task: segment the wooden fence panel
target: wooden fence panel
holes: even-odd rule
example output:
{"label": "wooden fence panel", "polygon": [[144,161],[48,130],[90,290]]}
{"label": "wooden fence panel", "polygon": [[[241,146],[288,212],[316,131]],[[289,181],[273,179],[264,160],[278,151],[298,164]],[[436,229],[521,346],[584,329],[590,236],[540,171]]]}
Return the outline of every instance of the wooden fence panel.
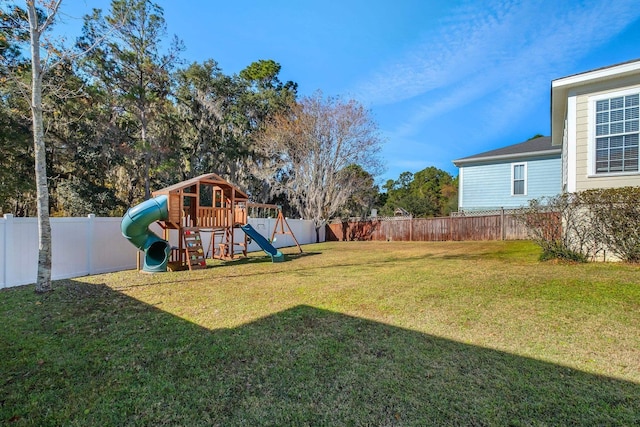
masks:
{"label": "wooden fence panel", "polygon": [[365,221],[339,222],[327,225],[327,240],[339,241],[362,240],[389,241],[450,241],[505,240],[517,240],[529,238],[526,228],[515,215],[505,214],[495,215],[428,218],[382,218]]}
{"label": "wooden fence panel", "polygon": [[527,229],[514,215],[505,215],[504,222],[504,234],[505,232],[504,240],[521,240],[528,239],[529,237]]}
{"label": "wooden fence panel", "polygon": [[452,224],[448,217],[446,218],[418,218],[410,220],[412,224],[412,241],[445,241],[451,239],[451,226]]}
{"label": "wooden fence panel", "polygon": [[393,221],[381,221],[379,229],[384,235],[384,240],[391,241],[411,241],[410,222],[408,221],[399,221],[395,220]]}
{"label": "wooden fence panel", "polygon": [[457,240],[461,241],[470,240],[501,240],[502,232],[500,215],[492,215],[488,216],[456,217],[452,218],[454,228],[452,240]]}

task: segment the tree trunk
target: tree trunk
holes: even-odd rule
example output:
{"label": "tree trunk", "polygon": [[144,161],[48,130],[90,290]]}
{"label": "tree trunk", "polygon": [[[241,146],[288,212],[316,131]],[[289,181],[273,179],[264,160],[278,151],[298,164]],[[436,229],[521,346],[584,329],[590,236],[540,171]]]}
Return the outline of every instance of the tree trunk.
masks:
{"label": "tree trunk", "polygon": [[151,150],[147,140],[147,123],[146,108],[144,104],[140,107],[141,129],[141,138],[143,150],[144,168],[144,182],[145,192],[144,199],[146,200],[150,199],[151,195],[150,186],[150,178]]}
{"label": "tree trunk", "polygon": [[321,228],[326,226],[327,222],[328,221],[314,219],[314,224],[316,235],[316,243],[320,243],[320,232]]}
{"label": "tree trunk", "polygon": [[37,279],[35,291],[39,293],[51,292],[51,230],[49,214],[49,199],[46,166],[46,152],[42,108],[42,67],[40,59],[40,42],[41,30],[38,26],[36,11],[33,2],[27,2],[30,27],[32,67],[31,106],[33,125],[34,150],[37,197],[37,208],[39,240]]}

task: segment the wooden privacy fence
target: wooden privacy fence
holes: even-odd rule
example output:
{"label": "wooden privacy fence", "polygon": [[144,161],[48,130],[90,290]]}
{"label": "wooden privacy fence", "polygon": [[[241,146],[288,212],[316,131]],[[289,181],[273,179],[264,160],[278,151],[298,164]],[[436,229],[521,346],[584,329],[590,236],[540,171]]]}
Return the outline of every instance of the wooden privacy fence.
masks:
{"label": "wooden privacy fence", "polygon": [[377,241],[462,241],[485,240],[513,240],[528,239],[527,228],[513,214],[497,214],[495,215],[425,218],[376,218],[364,221],[335,222],[327,225],[326,234],[326,240],[332,241],[372,240]]}

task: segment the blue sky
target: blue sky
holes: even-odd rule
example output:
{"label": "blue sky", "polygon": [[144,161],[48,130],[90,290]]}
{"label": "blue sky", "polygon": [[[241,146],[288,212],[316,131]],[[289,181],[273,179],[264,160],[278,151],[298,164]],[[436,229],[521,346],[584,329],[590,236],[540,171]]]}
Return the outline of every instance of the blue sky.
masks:
{"label": "blue sky", "polygon": [[[458,172],[452,160],[523,141],[538,133],[550,135],[550,80],[601,67],[640,58],[640,8],[637,0],[550,0],[528,1],[489,0],[482,1],[390,0],[245,0],[223,1],[201,0],[156,0],[164,9],[169,35],[177,35],[187,45],[183,57],[188,62],[215,59],[226,74],[235,74],[258,59],[272,59],[282,65],[281,80],[298,82],[300,95],[308,95],[319,89],[326,95],[354,98],[370,109],[385,141],[382,155],[387,170],[378,180],[396,179],[403,171],[416,172],[431,165],[443,169],[455,176]],[[71,39],[80,33],[80,17],[95,6],[107,10],[110,2],[101,0],[62,0],[63,21],[59,27]]]}

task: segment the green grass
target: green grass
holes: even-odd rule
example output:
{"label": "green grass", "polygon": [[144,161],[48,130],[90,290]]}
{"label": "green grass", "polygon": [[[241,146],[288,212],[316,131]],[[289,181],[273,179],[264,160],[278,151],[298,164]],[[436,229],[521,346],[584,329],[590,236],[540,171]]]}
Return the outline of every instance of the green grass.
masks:
{"label": "green grass", "polygon": [[149,275],[129,271],[56,282],[54,293],[37,296],[29,286],[0,291],[0,424],[45,426],[202,425],[240,426],[267,425],[379,426],[472,425],[640,425],[640,266],[621,264],[577,264],[538,262],[539,250],[529,242],[453,242],[437,243],[341,242],[306,246],[301,256],[290,250],[287,263],[273,263],[258,253],[245,260],[227,263],[215,262],[206,270]]}

